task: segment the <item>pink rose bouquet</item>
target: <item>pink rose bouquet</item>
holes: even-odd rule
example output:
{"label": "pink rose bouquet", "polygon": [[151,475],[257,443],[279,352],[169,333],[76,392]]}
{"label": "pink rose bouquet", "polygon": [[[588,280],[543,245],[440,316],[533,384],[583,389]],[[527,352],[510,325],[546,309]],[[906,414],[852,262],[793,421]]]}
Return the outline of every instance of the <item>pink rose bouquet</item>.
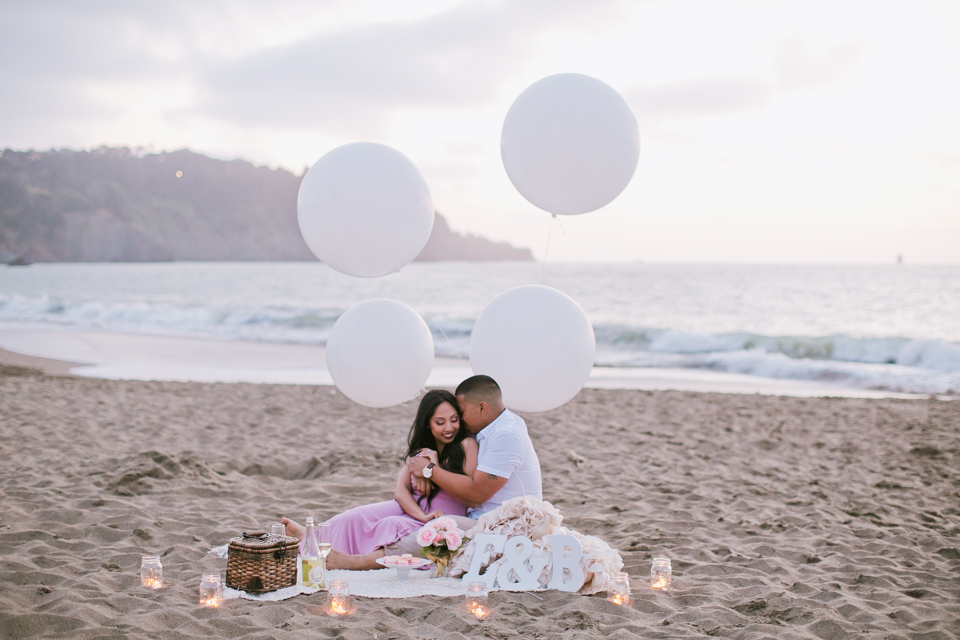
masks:
{"label": "pink rose bouquet", "polygon": [[462,544],[464,540],[464,532],[458,528],[456,522],[450,517],[440,517],[426,523],[417,535],[417,542],[422,547],[421,556],[436,563],[435,576],[441,576],[445,570],[453,554]]}

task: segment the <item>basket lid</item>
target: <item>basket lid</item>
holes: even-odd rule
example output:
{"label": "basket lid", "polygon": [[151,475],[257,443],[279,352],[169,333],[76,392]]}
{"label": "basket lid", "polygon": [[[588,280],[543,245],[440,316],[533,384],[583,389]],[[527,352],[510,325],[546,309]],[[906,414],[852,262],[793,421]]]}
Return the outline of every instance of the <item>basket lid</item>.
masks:
{"label": "basket lid", "polygon": [[255,532],[244,532],[241,536],[230,539],[229,544],[229,548],[238,548],[256,550],[263,550],[275,548],[286,548],[299,545],[299,539],[289,536],[281,536],[256,530]]}

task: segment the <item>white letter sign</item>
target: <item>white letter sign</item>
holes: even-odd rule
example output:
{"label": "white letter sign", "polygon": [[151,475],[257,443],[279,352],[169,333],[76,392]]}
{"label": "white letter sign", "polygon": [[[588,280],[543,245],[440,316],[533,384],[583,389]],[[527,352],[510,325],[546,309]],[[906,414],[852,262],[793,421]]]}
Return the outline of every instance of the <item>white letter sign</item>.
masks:
{"label": "white letter sign", "polygon": [[[570,592],[578,591],[584,583],[585,577],[579,562],[582,556],[582,546],[576,538],[570,535],[547,535],[544,539],[551,548],[553,561],[551,578],[547,588]],[[564,552],[565,547],[570,548],[570,554],[565,557]],[[570,579],[565,579],[567,571]]]}
{"label": "white letter sign", "polygon": [[[532,558],[533,544],[528,538],[521,536],[511,537],[495,534],[478,534],[474,539],[475,547],[469,571],[462,577],[462,582],[483,581],[490,590],[498,585],[501,589],[513,591],[535,590],[539,588],[539,577],[548,562],[546,557]],[[553,563],[548,588],[569,592],[577,592],[582,586],[586,577],[580,565],[582,554],[582,544],[571,535],[548,535],[543,538],[551,548]],[[499,567],[489,567],[482,576],[479,569],[500,553],[503,557]]]}
{"label": "white letter sign", "polygon": [[[498,583],[502,589],[514,591],[525,591],[539,589],[538,577],[547,564],[547,558],[530,558],[534,545],[527,537],[512,537],[507,541],[503,555],[504,561],[501,565],[498,572]],[[529,571],[526,565],[527,560],[531,567]],[[511,575],[516,578],[516,581],[511,580]]]}
{"label": "white letter sign", "polygon": [[492,534],[477,534],[474,539],[475,545],[474,553],[468,573],[463,576],[462,580],[465,584],[474,581],[482,581],[486,583],[488,589],[494,589],[497,571],[488,569],[486,573],[481,576],[480,571],[483,564],[489,561],[492,555],[502,553],[507,539],[506,535]]}

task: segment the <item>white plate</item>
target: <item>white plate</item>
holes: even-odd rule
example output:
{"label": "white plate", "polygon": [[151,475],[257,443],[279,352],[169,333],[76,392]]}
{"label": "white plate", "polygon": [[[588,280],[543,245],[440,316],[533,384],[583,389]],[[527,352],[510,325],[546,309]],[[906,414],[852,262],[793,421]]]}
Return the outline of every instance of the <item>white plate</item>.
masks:
{"label": "white plate", "polygon": [[422,563],[418,565],[398,565],[386,562],[384,558],[379,558],[375,561],[382,566],[395,569],[397,574],[398,580],[402,581],[408,579],[410,569],[421,568],[433,564],[421,558],[413,558],[420,561]]}

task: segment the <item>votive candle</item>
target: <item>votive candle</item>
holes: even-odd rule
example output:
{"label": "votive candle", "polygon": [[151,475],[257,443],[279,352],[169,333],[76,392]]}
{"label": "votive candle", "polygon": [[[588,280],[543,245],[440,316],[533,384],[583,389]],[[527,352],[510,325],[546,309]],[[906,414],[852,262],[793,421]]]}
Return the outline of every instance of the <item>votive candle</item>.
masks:
{"label": "votive candle", "polygon": [[349,591],[349,582],[345,579],[335,579],[328,582],[328,602],[327,611],[329,615],[336,617],[336,616],[352,614],[355,610]]}
{"label": "votive candle", "polygon": [[475,616],[479,619],[482,619],[488,615],[490,611],[488,599],[488,591],[487,584],[482,581],[472,581],[467,584],[465,599],[465,604],[467,611]]}
{"label": "votive candle", "polygon": [[220,577],[220,573],[211,573],[207,574],[203,574],[201,583],[199,589],[199,604],[202,606],[215,608],[221,606],[223,602],[224,589]]}
{"label": "votive candle", "polygon": [[671,559],[664,557],[658,557],[653,559],[653,563],[651,569],[651,588],[661,590],[670,590],[672,586],[672,576]]}
{"label": "votive candle", "polygon": [[158,589],[162,588],[162,566],[159,556],[149,555],[143,555],[140,572],[141,578],[141,586],[152,589]]}
{"label": "votive candle", "polygon": [[629,575],[625,572],[619,572],[613,579],[608,594],[608,600],[618,605],[629,605],[631,600],[631,596],[629,580]]}

